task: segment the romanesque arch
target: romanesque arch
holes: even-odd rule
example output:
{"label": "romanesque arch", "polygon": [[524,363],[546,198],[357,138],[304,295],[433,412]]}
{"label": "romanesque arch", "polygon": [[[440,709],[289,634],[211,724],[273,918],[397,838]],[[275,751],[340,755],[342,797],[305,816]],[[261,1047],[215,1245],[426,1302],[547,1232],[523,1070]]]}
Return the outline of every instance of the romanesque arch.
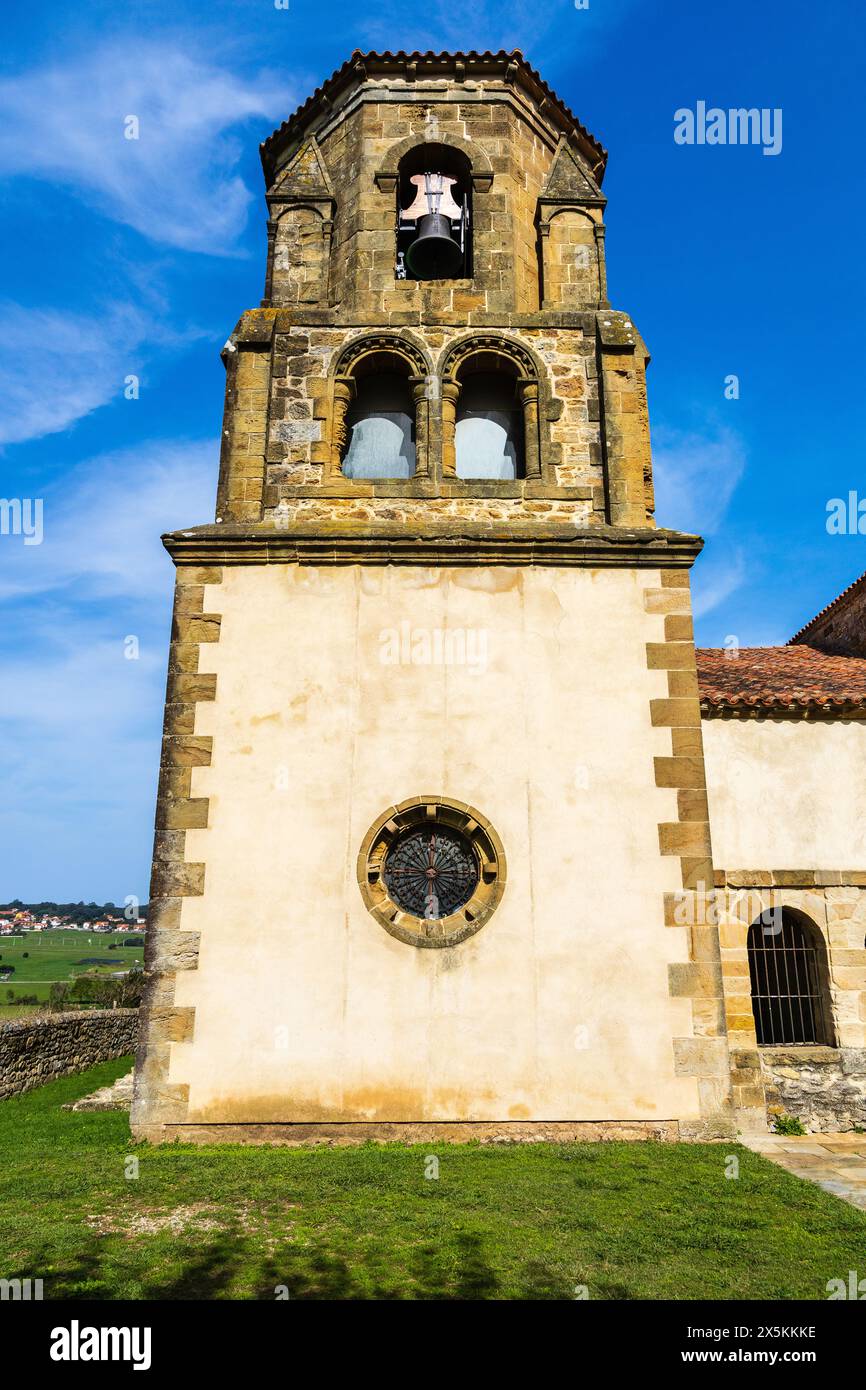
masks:
{"label": "romanesque arch", "polygon": [[835,1045],[829,982],[829,962],[824,937],[816,924],[803,911],[787,907],[770,907],[749,925],[747,947],[752,1004],[757,1040],[760,1045]]}
{"label": "romanesque arch", "polygon": [[334,365],[332,426],[331,433],[331,471],[359,479],[425,477],[428,473],[429,410],[425,385],[431,367],[425,352],[406,335],[383,333],[364,335],[351,341],[339,354]]}
{"label": "romanesque arch", "polygon": [[[547,378],[534,356],[525,345],[500,334],[470,334],[448,347],[442,357],[440,368],[442,403],[443,473],[444,477],[509,477],[508,459],[513,459],[513,478],[539,479],[542,475],[542,456],[539,409],[542,387]],[[504,432],[501,470],[494,461],[490,471],[470,469],[461,457],[461,430],[468,415],[483,416],[485,397],[488,401],[490,414],[500,422],[498,428]],[[511,423],[505,406],[510,381],[516,416]]]}

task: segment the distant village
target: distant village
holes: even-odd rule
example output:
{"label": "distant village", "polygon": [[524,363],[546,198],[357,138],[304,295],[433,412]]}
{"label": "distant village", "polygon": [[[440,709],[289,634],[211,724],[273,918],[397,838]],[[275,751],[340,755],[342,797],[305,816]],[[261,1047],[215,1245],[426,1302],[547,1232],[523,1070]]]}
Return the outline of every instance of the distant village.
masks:
{"label": "distant village", "polygon": [[118,908],[111,904],[51,904],[25,905],[17,901],[0,907],[0,936],[17,935],[21,933],[66,930],[94,933],[143,930],[146,924],[146,907],[136,907],[134,916],[128,916],[129,909]]}

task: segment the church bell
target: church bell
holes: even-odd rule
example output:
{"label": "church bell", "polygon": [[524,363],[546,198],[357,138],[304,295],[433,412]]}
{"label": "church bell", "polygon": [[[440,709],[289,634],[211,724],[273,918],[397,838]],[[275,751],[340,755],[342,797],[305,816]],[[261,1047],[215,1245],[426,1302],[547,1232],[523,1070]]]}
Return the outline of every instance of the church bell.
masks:
{"label": "church bell", "polygon": [[416,240],[410,245],[407,254],[407,265],[412,275],[419,280],[429,280],[456,277],[462,266],[463,255],[460,245],[453,239],[449,217],[439,213],[429,213],[418,219]]}
{"label": "church bell", "polygon": [[400,227],[414,230],[415,236],[405,251],[406,267],[413,278],[423,280],[455,278],[464,270],[466,229],[468,221],[468,205],[459,206],[453,195],[454,179],[435,173],[425,173],[412,177],[411,182],[418,190],[412,205],[400,213]]}

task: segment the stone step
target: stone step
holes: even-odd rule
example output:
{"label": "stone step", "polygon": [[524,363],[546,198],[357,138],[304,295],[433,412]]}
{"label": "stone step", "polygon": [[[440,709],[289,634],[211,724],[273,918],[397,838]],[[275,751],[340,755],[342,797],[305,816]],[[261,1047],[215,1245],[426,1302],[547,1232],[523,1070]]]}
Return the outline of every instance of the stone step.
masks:
{"label": "stone step", "polygon": [[111,1085],[100,1089],[71,1103],[66,1104],[62,1108],[75,1111],[129,1110],[132,1102],[134,1075],[134,1069],[119,1078]]}

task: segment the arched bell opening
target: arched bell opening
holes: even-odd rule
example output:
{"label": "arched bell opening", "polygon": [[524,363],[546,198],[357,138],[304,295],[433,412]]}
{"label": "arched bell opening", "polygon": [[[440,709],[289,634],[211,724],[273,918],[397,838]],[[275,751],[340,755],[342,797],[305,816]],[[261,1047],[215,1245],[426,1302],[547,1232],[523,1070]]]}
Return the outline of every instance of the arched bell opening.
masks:
{"label": "arched bell opening", "polygon": [[503,482],[540,476],[539,423],[539,385],[536,377],[527,375],[525,363],[506,349],[488,345],[461,353],[442,382],[443,449],[443,475],[469,480],[484,479]]}
{"label": "arched bell opening", "polygon": [[484,354],[464,365],[457,378],[460,389],[455,421],[455,469],[457,477],[467,479],[513,480],[525,476],[525,456],[523,414],[516,369],[504,358],[487,364]]}
{"label": "arched bell opening", "polygon": [[349,398],[345,418],[341,471],[347,477],[355,479],[408,479],[416,472],[416,436],[415,403],[409,365],[398,353],[383,351],[369,354],[359,361],[351,376],[343,381],[344,394]]}
{"label": "arched bell opening", "polygon": [[397,186],[397,278],[416,280],[472,278],[471,200],[472,190],[470,159],[461,151],[442,144],[431,143],[417,146],[400,159]]}

